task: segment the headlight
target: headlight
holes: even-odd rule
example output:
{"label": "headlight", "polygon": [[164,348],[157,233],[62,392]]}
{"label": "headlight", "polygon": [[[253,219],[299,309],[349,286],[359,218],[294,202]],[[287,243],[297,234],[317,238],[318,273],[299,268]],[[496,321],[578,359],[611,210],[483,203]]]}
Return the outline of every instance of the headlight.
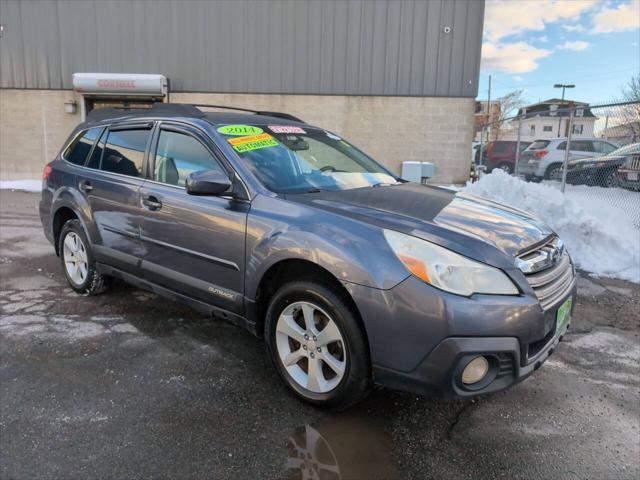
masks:
{"label": "headlight", "polygon": [[408,235],[388,230],[384,230],[385,239],[397,257],[413,275],[427,283],[443,290],[460,295],[469,296],[475,293],[511,295],[516,295],[520,293],[511,280],[499,269],[469,259],[437,245]]}

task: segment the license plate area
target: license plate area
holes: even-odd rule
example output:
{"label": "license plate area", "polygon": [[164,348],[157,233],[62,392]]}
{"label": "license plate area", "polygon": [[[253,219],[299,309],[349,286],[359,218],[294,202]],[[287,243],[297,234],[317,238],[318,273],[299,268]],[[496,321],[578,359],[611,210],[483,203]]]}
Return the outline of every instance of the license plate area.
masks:
{"label": "license plate area", "polygon": [[628,177],[630,181],[637,181],[638,179],[638,173],[636,172],[628,172]]}
{"label": "license plate area", "polygon": [[562,332],[566,326],[570,321],[573,298],[569,297],[558,309],[556,313],[556,335]]}

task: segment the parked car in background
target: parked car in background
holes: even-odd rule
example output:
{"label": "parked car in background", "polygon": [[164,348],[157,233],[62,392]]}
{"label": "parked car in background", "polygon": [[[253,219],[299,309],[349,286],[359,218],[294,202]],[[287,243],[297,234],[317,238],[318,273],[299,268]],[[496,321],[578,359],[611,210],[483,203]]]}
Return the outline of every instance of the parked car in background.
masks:
{"label": "parked car in background", "polygon": [[[486,144],[486,149],[483,153],[483,158],[482,165],[486,165],[486,170],[489,174],[493,169],[498,168],[510,174],[514,172],[517,146],[517,141],[494,141]],[[531,142],[520,141],[520,152],[522,153],[531,143]],[[479,159],[479,150],[475,156]]]}
{"label": "parked car in background", "polygon": [[[562,171],[567,143],[567,139],[561,137],[554,139],[539,139],[534,141],[521,155],[517,173],[524,176],[528,181],[542,181],[543,179],[556,180],[562,180]],[[571,140],[569,155],[569,160],[610,154],[619,147],[603,139],[591,138],[580,138]]]}
{"label": "parked car in background", "polygon": [[191,105],[162,104],[140,111],[94,110],[72,133],[62,150],[44,169],[40,215],[46,236],[52,243],[70,287],[80,294],[96,294],[106,290],[114,277],[234,322],[262,338],[279,377],[297,396],[315,405],[344,409],[365,397],[373,383],[420,393],[436,391],[451,397],[464,398],[503,390],[528,377],[553,353],[569,327],[577,287],[574,265],[560,238],[547,225],[526,213],[494,202],[431,186],[403,181],[342,137],[280,112],[205,112]]}
{"label": "parked car in background", "polygon": [[640,155],[638,147],[640,143],[635,143],[636,149],[633,153],[631,153],[625,156],[625,162],[617,169],[617,179],[618,185],[624,188],[632,190],[640,190]]}
{"label": "parked car in background", "polygon": [[594,158],[590,157],[570,161],[568,165],[567,178],[567,182],[571,184],[584,185],[594,185],[606,187],[614,187],[618,185],[618,181],[617,170],[623,165],[629,157],[637,157],[640,152],[640,143],[635,143],[620,148],[614,151],[609,154]]}

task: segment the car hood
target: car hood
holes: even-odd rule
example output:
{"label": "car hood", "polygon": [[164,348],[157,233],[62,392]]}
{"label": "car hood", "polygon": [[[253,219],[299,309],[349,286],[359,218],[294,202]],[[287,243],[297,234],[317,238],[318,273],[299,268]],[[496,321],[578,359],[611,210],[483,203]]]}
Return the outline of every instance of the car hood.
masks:
{"label": "car hood", "polygon": [[361,188],[342,191],[324,192],[286,196],[289,200],[336,213],[348,217],[412,235],[434,242],[465,255],[488,263],[504,265],[504,253],[508,256],[508,265],[513,267],[513,257],[523,250],[548,238],[553,232],[548,226],[524,212],[484,199],[440,188],[411,183],[397,185]]}
{"label": "car hood", "polygon": [[587,168],[592,167],[598,164],[603,165],[611,165],[622,164],[626,158],[624,155],[605,155],[607,156],[593,157],[588,157],[576,159],[569,162],[569,168]]}

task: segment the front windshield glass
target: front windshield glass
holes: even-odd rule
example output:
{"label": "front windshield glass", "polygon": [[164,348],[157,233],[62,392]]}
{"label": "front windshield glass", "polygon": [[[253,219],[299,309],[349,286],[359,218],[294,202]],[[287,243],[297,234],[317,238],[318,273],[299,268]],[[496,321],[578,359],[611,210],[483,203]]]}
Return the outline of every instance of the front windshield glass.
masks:
{"label": "front windshield glass", "polygon": [[268,189],[277,193],[302,193],[323,190],[344,190],[362,187],[381,185],[391,185],[399,183],[385,168],[338,136],[321,129],[295,126],[225,125],[217,129],[257,177]]}
{"label": "front windshield glass", "polygon": [[640,143],[636,143],[634,144],[626,145],[626,146],[619,148],[616,150],[607,155],[612,157],[617,156],[632,154],[640,153]]}

